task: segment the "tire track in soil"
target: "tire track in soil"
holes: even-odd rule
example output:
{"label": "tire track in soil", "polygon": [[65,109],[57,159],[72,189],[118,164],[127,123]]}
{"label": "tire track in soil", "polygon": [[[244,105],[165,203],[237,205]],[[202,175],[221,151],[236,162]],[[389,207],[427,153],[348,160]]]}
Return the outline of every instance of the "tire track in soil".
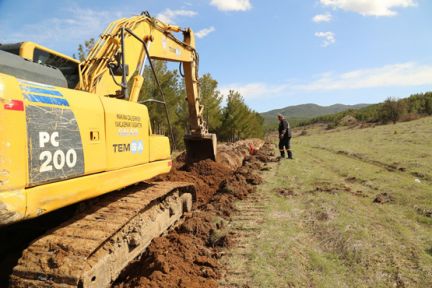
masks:
{"label": "tire track in soil", "polygon": [[327,147],[317,146],[308,146],[313,149],[322,150],[338,155],[363,162],[383,169],[390,172],[399,173],[405,175],[410,175],[414,177],[420,178],[420,179],[429,183],[432,183],[432,177],[418,172],[412,171],[406,171],[406,167],[399,167],[396,165],[384,163],[380,161],[366,158],[358,153],[352,153],[342,150],[335,150]]}
{"label": "tire track in soil", "polygon": [[[350,176],[343,172],[336,164],[336,162],[329,162],[324,160],[319,153],[315,154],[309,151],[304,153],[313,158],[314,162],[334,173],[339,177],[342,182],[349,184],[356,184],[364,188],[363,192],[366,191],[367,193],[353,194],[351,195],[363,197],[372,198],[374,203],[385,203],[394,201],[393,197],[387,193],[374,194],[383,190],[379,185],[372,185],[370,181],[358,178],[354,176]],[[399,177],[399,178],[413,176],[420,178],[426,182],[432,183],[432,178],[427,175],[419,175],[415,172],[406,171],[405,169],[391,165],[375,160],[365,158],[360,154],[347,152],[340,150],[334,150],[329,148],[317,146],[307,146],[314,149],[321,150],[346,158],[363,163],[387,172],[394,173],[392,177]],[[411,279],[408,278],[400,272],[401,268],[401,262],[396,255],[390,253],[387,257],[390,264],[387,266],[395,268],[391,272],[395,282],[392,286],[397,287],[412,287],[408,284],[404,283],[404,276],[406,281]],[[413,206],[416,213],[430,218],[429,210]],[[405,256],[405,260],[416,262],[415,253],[412,254],[413,259]],[[393,181],[397,181],[394,178]]]}
{"label": "tire track in soil", "polygon": [[[354,176],[348,176],[343,172],[335,166],[330,164],[319,157],[319,154],[315,154],[308,152],[305,153],[309,156],[312,157],[313,161],[321,165],[327,167],[331,171],[340,177],[343,182],[350,184],[355,183],[363,187],[367,191],[379,191],[380,187],[372,184],[367,180],[360,179]],[[389,171],[385,168],[362,160],[354,157],[350,157],[345,155],[341,155],[350,159],[359,161],[368,164],[375,166],[386,171]],[[322,149],[328,152],[339,155],[339,154],[328,150]]]}
{"label": "tire track in soil", "polygon": [[[397,169],[389,168],[389,165],[378,161],[366,159],[360,156],[344,152],[344,153],[327,148],[314,146],[308,146],[314,149],[321,150],[343,157],[376,167],[384,171],[394,173],[392,177],[405,177],[410,175],[421,178],[424,182],[432,183],[429,179],[427,175],[424,177],[420,177],[414,172],[408,172]],[[378,192],[383,188],[378,185],[374,185],[370,180],[366,179],[361,179],[357,177],[353,176],[348,176],[343,172],[336,166],[332,165],[320,158],[320,154],[314,154],[310,152],[305,152],[309,156],[313,156],[315,161],[321,165],[326,167],[336,174],[342,178],[345,183],[350,184],[354,183],[364,187],[366,191],[369,191],[369,193]],[[369,195],[363,195],[369,198],[375,196],[371,194]]]}
{"label": "tire track in soil", "polygon": [[[230,236],[234,244],[222,259],[225,270],[219,285],[226,288],[237,287],[252,287],[250,282],[251,276],[248,268],[250,256],[254,246],[252,239],[258,236],[262,226],[265,212],[270,196],[260,189],[254,193],[249,195],[246,199],[237,202],[235,206],[237,210],[228,226]],[[229,263],[230,259],[236,259],[236,263]]]}

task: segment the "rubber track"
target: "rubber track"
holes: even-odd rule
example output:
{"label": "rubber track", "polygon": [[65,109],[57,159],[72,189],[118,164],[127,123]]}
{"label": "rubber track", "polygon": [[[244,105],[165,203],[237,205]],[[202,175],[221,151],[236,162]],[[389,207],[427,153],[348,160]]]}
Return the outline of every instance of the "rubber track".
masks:
{"label": "rubber track", "polygon": [[114,235],[134,219],[136,215],[142,214],[150,207],[157,205],[163,206],[162,201],[175,191],[191,193],[195,197],[194,187],[190,183],[174,182],[158,182],[151,184],[142,184],[109,194],[89,205],[86,209],[67,222],[31,243],[29,247],[25,249],[18,263],[14,268],[9,287],[80,287],[80,277],[96,263],[99,254],[103,256],[111,251],[100,253],[101,248],[105,250],[112,244],[110,249],[116,249]]}

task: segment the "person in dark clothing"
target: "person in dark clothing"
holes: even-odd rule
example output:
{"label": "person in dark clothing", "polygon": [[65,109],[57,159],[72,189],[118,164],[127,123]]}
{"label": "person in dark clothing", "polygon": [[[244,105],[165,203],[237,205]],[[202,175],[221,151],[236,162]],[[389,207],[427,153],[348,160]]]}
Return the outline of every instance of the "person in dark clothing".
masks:
{"label": "person in dark clothing", "polygon": [[290,126],[288,122],[283,115],[279,114],[278,113],[279,126],[279,130],[278,128],[279,134],[279,147],[281,158],[285,158],[285,148],[286,150],[288,155],[288,159],[293,159],[293,155],[291,150],[290,147],[290,142],[292,135]]}

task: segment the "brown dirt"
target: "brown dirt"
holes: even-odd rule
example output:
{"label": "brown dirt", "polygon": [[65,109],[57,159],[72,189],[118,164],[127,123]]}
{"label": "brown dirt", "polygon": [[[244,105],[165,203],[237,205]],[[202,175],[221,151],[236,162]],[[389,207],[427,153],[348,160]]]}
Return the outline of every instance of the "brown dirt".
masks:
{"label": "brown dirt", "polygon": [[281,196],[289,198],[292,197],[299,195],[293,189],[289,188],[277,188],[279,189],[275,189],[275,192]]}
{"label": "brown dirt", "polygon": [[382,193],[381,193],[377,195],[373,201],[374,203],[383,204],[391,202],[395,201],[394,200],[393,196],[386,192]]}
{"label": "brown dirt", "polygon": [[227,178],[231,175],[232,171],[224,165],[210,160],[205,160],[191,165],[181,164],[183,165],[176,164],[171,173],[159,176],[154,179],[154,181],[172,181],[189,182],[195,184],[198,192],[196,205],[207,203],[216,191],[215,187],[217,188],[221,179]]}
{"label": "brown dirt", "polygon": [[416,210],[418,214],[419,214],[426,217],[431,218],[432,218],[432,209],[425,208],[421,207],[415,207]]}
{"label": "brown dirt", "polygon": [[[238,143],[223,146],[219,151],[219,162],[214,162],[207,160],[190,165],[183,164],[181,154],[171,173],[157,177],[155,181],[178,181],[195,183],[197,187],[197,200],[194,206],[194,210],[186,216],[183,223],[165,236],[154,239],[142,258],[128,267],[113,286],[117,288],[142,287],[198,287],[202,288],[218,286],[222,267],[218,260],[223,254],[221,248],[230,246],[232,242],[229,235],[225,230],[225,223],[235,209],[233,204],[236,199],[242,199],[255,190],[254,186],[260,184],[262,180],[258,173],[267,162],[275,161],[271,151],[271,145],[255,140],[249,140],[249,142]],[[250,151],[256,155],[250,156]],[[250,149],[251,142],[254,149]],[[259,151],[255,150],[263,146]]]}
{"label": "brown dirt", "polygon": [[[362,190],[354,189],[354,187],[346,184],[344,183],[332,183],[324,181],[319,181],[315,183],[315,189],[309,192],[313,193],[322,192],[331,194],[335,195],[335,194],[347,192],[355,196],[362,197],[369,197]],[[363,183],[363,181],[354,177],[349,177],[345,178],[345,183],[351,184],[359,182],[359,183]]]}
{"label": "brown dirt", "polygon": [[359,122],[356,118],[350,115],[346,115],[346,116],[342,118],[339,122],[339,125],[346,126],[354,126],[358,124]]}
{"label": "brown dirt", "polygon": [[315,190],[311,191],[312,192],[323,192],[331,194],[335,194],[343,192],[352,192],[352,188],[342,183],[338,184],[336,183],[332,183],[324,181],[320,181],[315,183]]}

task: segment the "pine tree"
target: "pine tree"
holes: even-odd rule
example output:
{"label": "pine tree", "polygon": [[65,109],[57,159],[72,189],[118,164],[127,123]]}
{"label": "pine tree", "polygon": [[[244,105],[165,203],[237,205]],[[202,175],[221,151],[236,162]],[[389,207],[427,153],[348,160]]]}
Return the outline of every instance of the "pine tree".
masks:
{"label": "pine tree", "polygon": [[[94,38],[90,38],[89,40],[84,41],[84,44],[79,44],[78,49],[78,60],[83,61],[85,60],[88,55],[90,51],[94,46],[95,44],[95,40]],[[75,54],[73,54],[73,58],[76,58]]]}
{"label": "pine tree", "polygon": [[212,76],[208,73],[202,76],[199,81],[200,85],[200,95],[202,102],[204,106],[204,117],[207,123],[209,131],[212,132],[216,131],[222,123],[222,108],[221,110],[222,95],[217,89],[218,82],[212,78]]}
{"label": "pine tree", "polygon": [[[178,109],[182,109],[182,103],[185,99],[178,96],[182,94],[179,81],[180,77],[177,70],[170,71],[167,67],[166,62],[153,60],[156,75],[164,95],[166,106],[168,110],[168,115],[173,132],[176,146],[181,146],[183,141],[184,128],[176,124],[179,122],[179,117],[183,117],[184,113],[179,113]],[[170,133],[165,112],[165,108],[163,104],[155,102],[145,102],[146,106],[148,107],[153,133],[157,134],[161,134],[169,136]],[[139,101],[145,101],[150,99],[154,99],[160,101],[164,101],[154,78],[153,72],[151,70],[150,66],[146,66],[143,77],[144,77],[144,83],[140,92]]]}
{"label": "pine tree", "polygon": [[242,139],[253,137],[262,137],[264,133],[263,122],[263,118],[256,112],[252,110],[246,105],[242,96],[238,92],[231,90],[227,96],[227,102],[226,106],[223,110],[222,124],[219,130],[218,129],[219,138],[226,141],[235,141]]}
{"label": "pine tree", "polygon": [[432,93],[426,93],[424,99],[425,97],[424,109],[424,113],[427,115],[432,115]]}

